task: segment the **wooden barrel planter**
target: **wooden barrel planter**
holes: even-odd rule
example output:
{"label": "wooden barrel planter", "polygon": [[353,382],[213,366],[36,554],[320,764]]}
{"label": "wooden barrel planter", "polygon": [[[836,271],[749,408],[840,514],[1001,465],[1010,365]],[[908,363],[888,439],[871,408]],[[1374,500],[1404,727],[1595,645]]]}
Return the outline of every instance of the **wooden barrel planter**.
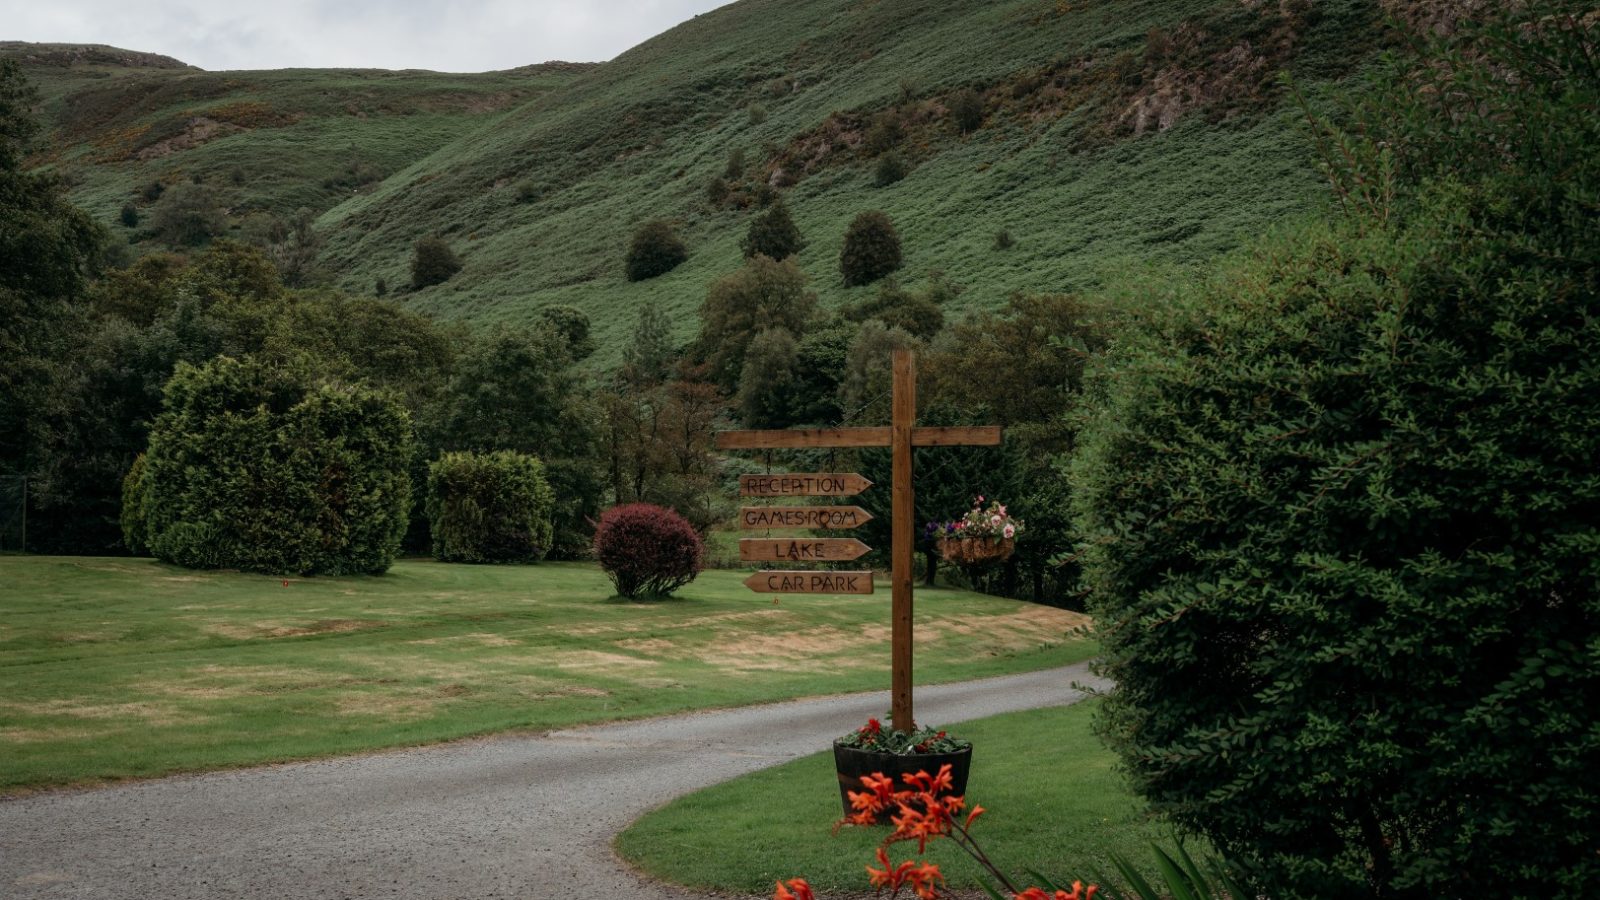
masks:
{"label": "wooden barrel planter", "polygon": [[[907,788],[902,775],[925,771],[932,776],[945,764],[951,764],[952,795],[961,797],[965,794],[970,768],[972,747],[948,753],[894,754],[871,751],[841,745],[835,741],[833,745],[843,810],[846,816],[854,813],[847,793],[851,791],[861,792],[867,790],[860,781],[863,776],[879,773],[893,779],[896,791]],[[897,814],[898,808],[880,812],[877,819],[878,824],[888,824],[892,815]]]}
{"label": "wooden barrel planter", "polygon": [[962,565],[973,565],[1006,560],[1014,553],[1015,539],[1007,538],[1002,539],[962,537],[941,537],[938,544],[941,557],[947,562]]}

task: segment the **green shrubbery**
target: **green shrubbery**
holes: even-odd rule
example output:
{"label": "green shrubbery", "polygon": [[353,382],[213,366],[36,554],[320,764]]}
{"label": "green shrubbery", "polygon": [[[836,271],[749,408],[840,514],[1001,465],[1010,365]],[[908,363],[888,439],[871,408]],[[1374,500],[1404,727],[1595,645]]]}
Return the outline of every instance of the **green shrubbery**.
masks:
{"label": "green shrubbery", "polygon": [[909,173],[910,167],[898,153],[891,151],[881,156],[876,164],[874,174],[874,184],[878,187],[887,187],[904,179]]}
{"label": "green shrubbery", "polygon": [[429,466],[428,509],[435,558],[448,562],[493,563],[535,562],[543,558],[552,546],[554,497],[539,459],[509,450],[492,453],[446,453]]}
{"label": "green shrubbery", "polygon": [[[1594,836],[1600,832],[1600,479],[1600,374],[1593,357],[1600,340],[1600,237],[1593,206],[1600,183],[1600,84],[1593,65],[1594,30],[1558,4],[1538,3],[1415,68],[1391,70],[1351,111],[1359,131],[1323,130],[1326,156],[1346,216],[1261,245],[1205,284],[1142,300],[1182,310],[1141,337],[1128,336],[1094,380],[1101,403],[1083,419],[1082,452],[1073,473],[1106,675],[1115,681],[1102,724],[1141,794],[1183,827],[1202,833],[1276,897],[1465,897],[1490,885],[1507,896],[1585,897],[1600,879]],[[1471,97],[1471,117],[1453,106]]]}
{"label": "green shrubbery", "polygon": [[124,478],[122,488],[121,524],[125,545],[129,552],[135,555],[144,555],[148,550],[146,522],[148,514],[146,501],[148,494],[144,477],[146,457],[142,452],[135,459]]}
{"label": "green shrubbery", "polygon": [[[157,558],[193,568],[228,568],[271,573],[380,573],[390,566],[405,530],[410,499],[411,428],[409,418],[398,405],[367,390],[315,378],[305,364],[279,364],[219,357],[199,368],[182,363],[165,388],[165,409],[152,428],[140,489],[130,489],[130,513],[137,514],[139,492],[143,492],[145,540]],[[137,523],[127,523],[124,531],[137,535]]]}
{"label": "green shrubbery", "polygon": [[443,283],[460,271],[463,265],[450,246],[441,238],[431,235],[419,239],[414,246],[411,267],[411,282],[415,290]]}
{"label": "green shrubbery", "polygon": [[626,259],[625,267],[627,279],[634,282],[645,280],[670,272],[688,258],[687,248],[670,223],[663,220],[651,220],[641,225],[634,233]]}
{"label": "green shrubbery", "polygon": [[848,286],[868,284],[899,269],[902,263],[900,238],[888,216],[880,211],[868,211],[858,214],[847,229],[840,255],[840,266],[844,282]]}
{"label": "green shrubbery", "polygon": [[806,245],[786,205],[779,200],[774,202],[767,210],[752,219],[741,246],[745,257],[765,256],[780,261],[796,254]]}
{"label": "green shrubbery", "polygon": [[785,329],[792,336],[802,335],[816,306],[816,296],[806,289],[807,279],[792,257],[780,262],[764,256],[755,256],[741,269],[714,282],[709,289],[701,311],[701,330],[695,351],[709,366],[709,378],[726,391],[733,392],[746,366],[746,353],[758,332],[773,328]]}

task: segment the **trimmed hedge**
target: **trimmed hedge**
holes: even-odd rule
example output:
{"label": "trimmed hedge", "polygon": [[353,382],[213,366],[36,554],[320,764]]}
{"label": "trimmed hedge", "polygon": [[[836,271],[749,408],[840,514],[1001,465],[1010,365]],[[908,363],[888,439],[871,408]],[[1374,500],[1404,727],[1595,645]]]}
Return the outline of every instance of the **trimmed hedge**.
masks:
{"label": "trimmed hedge", "polygon": [[546,478],[544,466],[538,458],[509,450],[490,453],[447,452],[429,466],[427,509],[435,558],[448,562],[491,563],[537,562],[549,552],[552,543],[555,497]]}
{"label": "trimmed hedge", "polygon": [[[145,541],[156,558],[191,568],[233,568],[253,572],[311,574],[381,573],[390,567],[406,528],[411,490],[407,467],[413,453],[410,417],[399,405],[366,389],[316,379],[305,364],[274,364],[223,356],[201,367],[181,363],[165,389],[165,410],[153,425],[140,488],[128,492],[135,514],[143,491]],[[128,522],[124,530],[137,536],[137,523]]]}
{"label": "trimmed hedge", "polygon": [[636,503],[611,508],[602,515],[595,536],[595,549],[601,567],[612,580],[620,595],[631,598],[665,597],[694,580],[703,567],[704,545],[699,535],[683,517],[672,510],[646,503]]}
{"label": "trimmed hedge", "polygon": [[[1584,82],[1545,86],[1543,69],[1514,82],[1561,99],[1546,118],[1537,102],[1466,123],[1441,115],[1440,140],[1486,122],[1517,136],[1482,141],[1483,176],[1446,175],[1395,202],[1380,192],[1360,212],[1265,243],[1205,284],[1143,299],[1142,308],[1185,310],[1143,337],[1128,334],[1092,382],[1100,401],[1084,416],[1073,480],[1102,655],[1097,670],[1116,684],[1103,707],[1103,732],[1152,808],[1207,838],[1275,897],[1422,898],[1469,896],[1486,888],[1513,897],[1588,898],[1600,878],[1600,438],[1600,239],[1592,204],[1600,185],[1592,111],[1600,86],[1588,64]],[[1511,47],[1536,31],[1517,29],[1502,41]]]}

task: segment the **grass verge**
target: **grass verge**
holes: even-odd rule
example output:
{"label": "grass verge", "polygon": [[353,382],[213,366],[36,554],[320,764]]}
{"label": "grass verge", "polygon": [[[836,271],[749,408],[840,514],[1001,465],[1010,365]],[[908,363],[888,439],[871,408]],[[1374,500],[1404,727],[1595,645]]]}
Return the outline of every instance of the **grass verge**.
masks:
{"label": "grass verge", "polygon": [[[975,741],[974,760],[966,797],[989,810],[974,826],[975,835],[994,861],[1022,887],[1032,868],[1062,882],[1113,870],[1108,856],[1114,853],[1141,866],[1150,858],[1149,843],[1164,836],[1166,830],[1148,820],[1113,768],[1114,758],[1091,732],[1092,700],[1074,706],[1006,714],[962,724],[954,731]],[[775,880],[803,876],[822,894],[862,893],[869,888],[864,869],[889,827],[830,829],[841,813],[831,752],[824,752],[684,796],[640,819],[618,837],[614,846],[624,859],[649,875],[700,890],[770,895]],[[939,864],[953,890],[976,889],[981,870],[948,841],[929,845],[928,859]],[[912,856],[916,845],[903,843],[890,853],[895,862]]]}
{"label": "grass verge", "polygon": [[[606,577],[593,565],[471,566],[412,561],[399,563],[386,576],[301,579],[183,570],[147,560],[110,558],[0,557],[0,791],[357,752],[518,729],[538,729],[888,686],[888,597],[793,596],[774,603],[742,586],[743,572],[707,572],[670,602],[632,603],[615,598]],[[1068,664],[1091,656],[1094,646],[1073,633],[1082,616],[1040,606],[951,590],[918,590],[918,680],[952,681]]]}

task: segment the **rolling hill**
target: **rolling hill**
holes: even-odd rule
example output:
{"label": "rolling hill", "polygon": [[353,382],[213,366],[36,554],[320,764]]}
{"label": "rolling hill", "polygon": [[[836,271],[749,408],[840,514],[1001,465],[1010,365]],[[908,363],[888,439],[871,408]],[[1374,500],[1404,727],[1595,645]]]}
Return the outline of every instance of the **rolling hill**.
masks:
{"label": "rolling hill", "polygon": [[[421,235],[439,233],[458,250],[466,267],[446,284],[403,295],[417,310],[477,322],[524,321],[551,302],[577,305],[593,318],[601,364],[616,359],[640,304],[654,298],[673,315],[681,338],[693,334],[707,283],[741,265],[738,243],[763,194],[781,193],[809,242],[799,261],[826,305],[875,289],[843,287],[836,267],[840,236],[857,211],[888,211],[905,241],[907,283],[939,271],[963,288],[959,308],[993,307],[1012,292],[1086,289],[1133,267],[1194,266],[1321,202],[1320,184],[1280,71],[1314,99],[1324,85],[1352,74],[1387,39],[1378,0],[808,0],[741,0],[680,25],[601,65],[551,65],[482,75],[310,70],[204,73],[163,63],[70,62],[51,74],[35,62],[59,150],[50,161],[72,173],[78,200],[106,220],[148,180],[197,174],[228,186],[239,210],[314,208],[335,280],[352,292],[405,283],[411,246]],[[674,221],[690,246],[690,260],[665,276],[633,284],[623,278],[622,257],[632,228],[651,217]],[[950,111],[968,91],[977,94],[982,121],[965,134]],[[900,156],[910,172],[882,188],[874,174],[884,151]],[[221,123],[206,139],[190,141],[199,120]],[[714,203],[708,188],[720,176],[727,198]]]}

